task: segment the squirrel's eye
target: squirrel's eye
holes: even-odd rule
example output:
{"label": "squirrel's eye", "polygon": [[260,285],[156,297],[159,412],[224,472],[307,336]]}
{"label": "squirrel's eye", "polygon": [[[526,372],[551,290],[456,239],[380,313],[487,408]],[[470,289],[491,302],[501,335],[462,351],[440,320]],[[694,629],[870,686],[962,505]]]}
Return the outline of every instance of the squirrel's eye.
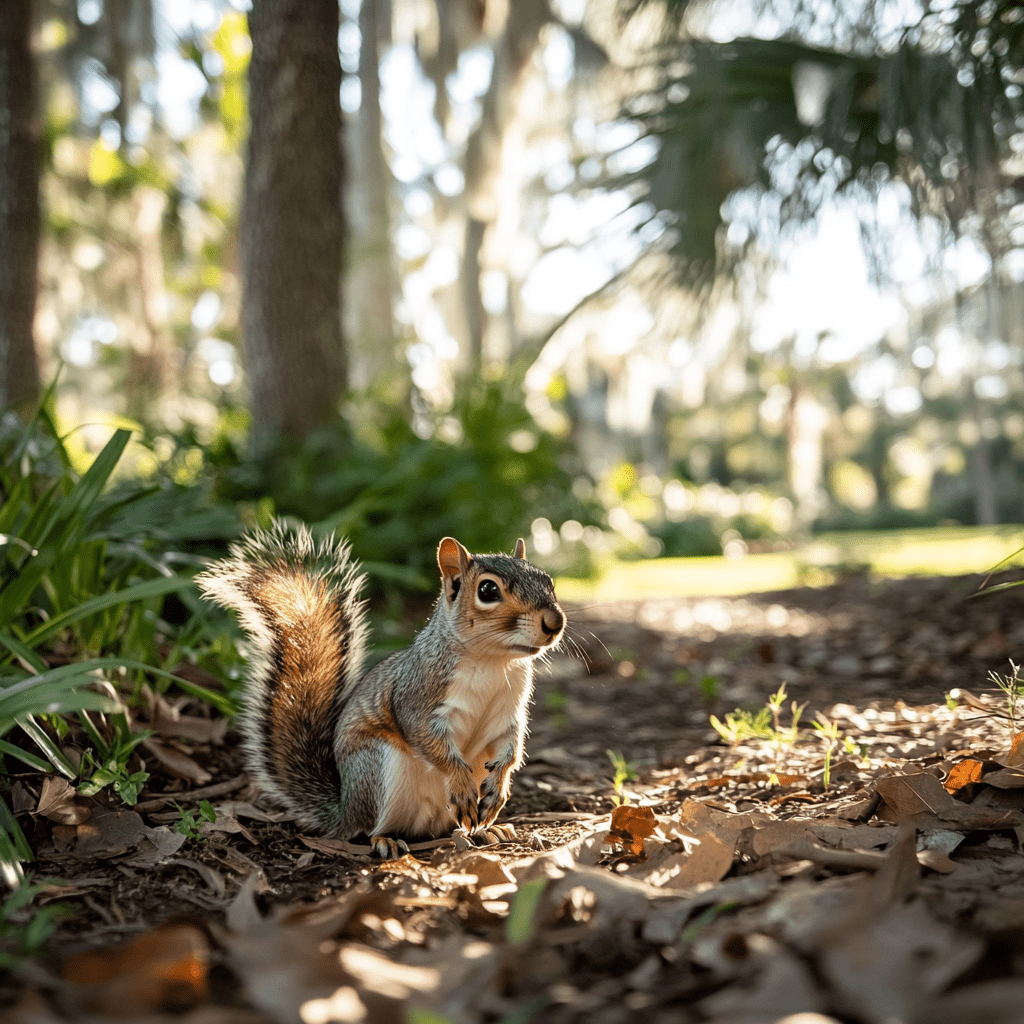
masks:
{"label": "squirrel's eye", "polygon": [[501,599],[500,587],[492,580],[483,580],[478,587],[478,597],[482,602],[489,603],[493,603]]}

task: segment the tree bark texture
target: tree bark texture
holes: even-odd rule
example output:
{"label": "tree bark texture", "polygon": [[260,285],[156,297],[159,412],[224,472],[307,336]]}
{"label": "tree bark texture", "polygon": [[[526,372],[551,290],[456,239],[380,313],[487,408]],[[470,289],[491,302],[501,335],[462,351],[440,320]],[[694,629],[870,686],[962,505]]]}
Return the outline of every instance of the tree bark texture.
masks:
{"label": "tree bark texture", "polygon": [[343,166],[339,91],[341,78],[338,44],[339,14],[337,0],[255,0],[248,18],[253,47],[249,76],[251,118],[241,230],[243,283],[243,347],[251,390],[254,436],[257,441],[279,431],[300,439],[333,415],[345,385],[346,371],[341,329],[341,262],[345,227],[342,209]]}
{"label": "tree bark texture", "polygon": [[31,43],[32,5],[26,0],[0,0],[0,368],[0,410],[31,404],[39,395],[39,374],[33,334],[37,286],[37,263],[40,223],[39,188],[39,164],[35,77]]}

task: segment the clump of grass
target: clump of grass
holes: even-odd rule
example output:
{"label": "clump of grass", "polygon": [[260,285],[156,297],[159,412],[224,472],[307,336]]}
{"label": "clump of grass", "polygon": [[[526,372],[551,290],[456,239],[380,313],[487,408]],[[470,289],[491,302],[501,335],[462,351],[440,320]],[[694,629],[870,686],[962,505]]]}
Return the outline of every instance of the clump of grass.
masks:
{"label": "clump of grass", "polygon": [[750,740],[765,740],[774,743],[779,750],[793,746],[798,739],[800,719],[806,704],[800,705],[793,701],[791,707],[791,723],[784,727],[781,721],[781,715],[787,697],[786,686],[784,681],[777,691],[768,697],[765,706],[753,711],[738,709],[726,714],[723,722],[714,715],[709,716],[710,724],[726,743],[733,745]]}
{"label": "clump of grass", "polygon": [[[178,663],[206,629],[204,616],[192,616],[184,626],[171,626],[163,617],[164,599],[175,594],[189,612],[198,608],[188,571],[199,559],[177,547],[177,538],[201,535],[213,522],[193,491],[139,482],[112,483],[113,475],[131,439],[131,431],[117,429],[86,471],[77,473],[65,442],[46,411],[52,399],[52,386],[34,420],[27,425],[10,416],[0,421],[0,635],[0,785],[5,781],[8,759],[35,770],[60,774],[89,796],[107,786],[133,805],[148,776],[136,767],[134,750],[147,734],[133,733],[122,693],[137,695],[146,677],[164,690],[171,682],[230,711],[231,704],[222,697],[176,679],[168,669]],[[0,875],[12,886],[21,883],[21,863],[32,859],[29,845],[8,805],[0,797]],[[73,763],[65,753],[65,741],[72,730],[83,755]]]}
{"label": "clump of grass", "polygon": [[1006,701],[1006,713],[1013,736],[1020,731],[1020,705],[1024,697],[1024,679],[1021,675],[1021,668],[1010,659],[1010,673],[1005,675],[992,671],[988,673],[988,678],[991,683],[1004,693]]}

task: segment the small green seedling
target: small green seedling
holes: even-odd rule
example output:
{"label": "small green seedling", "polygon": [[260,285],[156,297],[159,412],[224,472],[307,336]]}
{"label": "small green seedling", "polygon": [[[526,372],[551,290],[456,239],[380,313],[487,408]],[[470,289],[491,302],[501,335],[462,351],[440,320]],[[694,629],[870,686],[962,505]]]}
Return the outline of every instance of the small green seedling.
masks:
{"label": "small green seedling", "polygon": [[779,747],[791,747],[797,742],[799,721],[806,704],[798,705],[794,700],[791,705],[791,725],[784,730],[781,726],[780,721],[782,708],[785,702],[787,695],[785,682],[782,682],[778,690],[767,699],[767,706],[772,715],[774,730],[774,739]]}
{"label": "small green seedling", "polygon": [[522,946],[529,942],[537,931],[537,918],[540,902],[549,880],[546,876],[540,876],[522,883],[512,900],[506,924],[506,939],[511,946]]}
{"label": "small green seedling", "polygon": [[211,803],[206,800],[199,800],[197,810],[182,808],[176,804],[180,816],[179,820],[171,826],[173,830],[185,835],[188,840],[202,841],[202,835],[200,831],[201,823],[198,818],[214,824],[216,820],[216,813]]}
{"label": "small green seedling", "polygon": [[127,805],[133,805],[137,802],[139,794],[149,777],[148,773],[141,771],[129,773],[127,765],[130,756],[139,744],[152,735],[152,731],[133,732],[125,713],[121,711],[108,714],[96,713],[96,723],[87,711],[81,710],[78,714],[79,721],[93,745],[85,751],[82,762],[82,775],[91,770],[91,775],[78,786],[79,792],[85,796],[92,796],[109,784]]}
{"label": "small green seedling", "polygon": [[771,726],[771,712],[766,706],[754,712],[738,709],[725,714],[723,721],[713,714],[709,718],[710,724],[726,743],[733,745],[752,739],[771,739],[775,736]]}
{"label": "small green seedling", "polygon": [[628,761],[621,753],[606,750],[607,755],[611,761],[614,771],[613,785],[615,794],[612,799],[615,807],[629,802],[628,796],[623,795],[623,787],[626,782],[634,780],[638,778],[636,763]]}
{"label": "small green seedling", "polygon": [[823,785],[826,791],[830,786],[831,761],[840,739],[840,734],[838,722],[828,719],[823,713],[818,712],[816,720],[811,723],[820,738],[825,745],[825,753],[823,779]]}

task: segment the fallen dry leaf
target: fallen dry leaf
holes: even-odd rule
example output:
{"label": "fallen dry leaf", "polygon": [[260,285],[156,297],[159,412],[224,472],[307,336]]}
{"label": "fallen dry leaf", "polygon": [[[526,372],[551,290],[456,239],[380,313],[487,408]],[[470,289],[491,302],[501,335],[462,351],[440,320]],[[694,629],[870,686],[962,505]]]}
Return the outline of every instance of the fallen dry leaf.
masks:
{"label": "fallen dry leaf", "polygon": [[964,829],[983,828],[1012,828],[1024,822],[1024,816],[1020,811],[971,806],[954,799],[944,788],[936,777],[927,772],[890,775],[879,779],[876,784],[877,791],[890,810],[892,817],[898,821],[912,817],[923,827],[929,827],[924,823],[933,821]]}
{"label": "fallen dry leaf", "polygon": [[644,855],[644,840],[654,834],[658,827],[658,822],[651,807],[642,807],[629,804],[624,804],[615,808],[612,813],[608,841],[621,844],[635,856],[640,857]]}
{"label": "fallen dry leaf", "polygon": [[81,860],[113,857],[124,853],[139,846],[149,830],[138,813],[128,810],[97,814],[77,826],[73,851],[75,857]]}
{"label": "fallen dry leaf", "polygon": [[189,756],[169,745],[150,737],[143,741],[142,745],[170,774],[187,780],[198,785],[202,785],[210,781],[213,777]]}
{"label": "fallen dry leaf", "polygon": [[958,976],[974,964],[983,952],[983,944],[936,920],[920,901],[892,906],[880,915],[863,921],[859,926],[837,929],[823,943],[820,959],[823,970],[841,995],[844,1005],[850,1007],[858,1019],[873,1024],[889,1024],[894,1021],[931,1021],[920,1016],[921,1011]]}
{"label": "fallen dry leaf", "polygon": [[81,798],[77,798],[77,791],[63,778],[56,775],[47,775],[43,780],[41,792],[35,812],[61,825],[77,825],[89,819],[93,811]]}
{"label": "fallen dry leaf", "polygon": [[155,929],[124,945],[110,949],[79,954],[69,958],[63,966],[62,977],[73,986],[70,997],[79,1008],[116,1018],[128,1018],[165,1010],[182,1010],[203,1003],[209,996],[207,971],[210,954],[209,943],[204,932],[192,925],[174,924]]}
{"label": "fallen dry leaf", "polygon": [[952,795],[970,784],[980,782],[982,778],[984,765],[981,761],[971,758],[966,758],[953,766],[943,784],[943,788]]}

